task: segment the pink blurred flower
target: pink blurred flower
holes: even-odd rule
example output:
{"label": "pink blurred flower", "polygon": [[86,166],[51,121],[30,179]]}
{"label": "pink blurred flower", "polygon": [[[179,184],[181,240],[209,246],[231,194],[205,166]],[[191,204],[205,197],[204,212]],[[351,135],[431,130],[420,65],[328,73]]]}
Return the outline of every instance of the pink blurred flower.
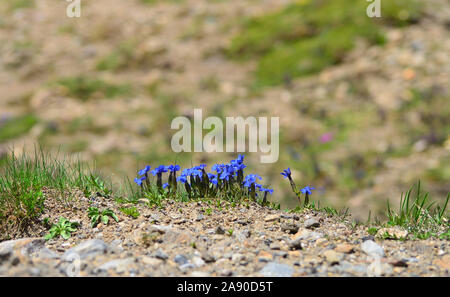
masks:
{"label": "pink blurred flower", "polygon": [[329,142],[333,140],[333,135],[335,135],[331,132],[327,132],[329,133],[325,133],[321,135],[319,140],[320,140],[321,143],[325,143]]}

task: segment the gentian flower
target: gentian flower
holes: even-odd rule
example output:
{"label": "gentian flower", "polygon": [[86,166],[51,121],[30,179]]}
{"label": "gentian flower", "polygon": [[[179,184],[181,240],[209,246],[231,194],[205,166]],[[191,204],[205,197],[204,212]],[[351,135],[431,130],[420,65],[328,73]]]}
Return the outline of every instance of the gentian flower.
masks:
{"label": "gentian flower", "polygon": [[255,174],[250,174],[245,177],[244,184],[245,187],[249,187],[253,184],[256,184],[256,179],[262,180],[262,179],[259,175]]}
{"label": "gentian flower", "polygon": [[158,174],[160,174],[166,172],[167,172],[168,168],[165,167],[167,166],[161,165],[159,166],[150,172],[154,175],[154,176]]}
{"label": "gentian flower", "polygon": [[172,172],[176,172],[180,170],[180,166],[178,165],[169,165],[167,168],[168,170]]}
{"label": "gentian flower", "polygon": [[301,193],[305,194],[305,198],[304,205],[308,205],[309,203],[309,194],[310,196],[312,194],[312,190],[316,188],[314,188],[309,186],[307,186],[302,189],[301,188]]}
{"label": "gentian flower", "polygon": [[291,179],[291,172],[290,168],[288,168],[282,171],[284,172],[280,173],[283,177],[284,175],[284,178],[288,178]]}
{"label": "gentian flower", "polygon": [[137,185],[142,186],[143,181],[146,180],[146,177],[144,176],[145,177],[135,178],[134,181]]}
{"label": "gentian flower", "polygon": [[177,180],[182,183],[186,183],[187,181],[187,179],[185,175],[182,175],[178,177]]}
{"label": "gentian flower", "polygon": [[268,189],[261,187],[260,190],[262,192],[264,192],[263,203],[266,203],[267,201],[267,195],[269,194],[273,194],[274,190],[272,189]]}
{"label": "gentian flower", "polygon": [[212,166],[212,170],[217,172],[219,174],[222,172],[225,167],[225,165],[223,164],[216,164]]}
{"label": "gentian flower", "polygon": [[212,184],[217,185],[218,183],[217,175],[216,175],[212,173],[207,173],[208,177],[209,180]]}
{"label": "gentian flower", "polygon": [[141,176],[146,175],[150,170],[151,168],[152,167],[147,165],[146,167],[138,172],[139,175]]}
{"label": "gentian flower", "polygon": [[301,188],[301,193],[305,194],[310,195],[312,194],[312,190],[316,189],[313,187],[308,186],[304,187],[302,190]]}

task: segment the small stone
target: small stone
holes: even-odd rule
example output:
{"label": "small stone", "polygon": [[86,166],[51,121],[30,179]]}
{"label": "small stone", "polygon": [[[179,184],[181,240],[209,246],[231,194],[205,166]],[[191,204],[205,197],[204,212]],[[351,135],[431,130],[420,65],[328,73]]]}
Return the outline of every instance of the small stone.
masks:
{"label": "small stone", "polygon": [[312,229],[310,228],[315,228],[320,226],[320,224],[315,218],[311,218],[311,219],[306,220],[304,223],[305,228]]}
{"label": "small stone", "polygon": [[277,221],[280,219],[280,215],[278,214],[274,214],[276,215],[269,215],[264,218],[265,223],[266,222],[270,222]]}
{"label": "small stone", "polygon": [[294,223],[283,223],[281,226],[281,230],[288,233],[293,234],[297,233],[299,229],[298,225]]}
{"label": "small stone", "polygon": [[259,272],[262,276],[269,277],[291,277],[294,273],[295,272],[294,268],[288,265],[282,264],[275,262],[270,262],[262,268]]}
{"label": "small stone", "polygon": [[393,271],[392,266],[386,263],[382,263],[379,258],[378,258],[368,266],[367,272],[368,276],[373,276],[377,277],[382,276],[389,276]]}
{"label": "small stone", "polygon": [[408,235],[408,231],[396,226],[397,227],[386,228],[382,228],[378,230],[376,236],[385,239],[405,239]]}
{"label": "small stone", "polygon": [[216,234],[223,235],[225,234],[225,230],[220,226],[218,226],[215,231]]}
{"label": "small stone", "polygon": [[401,267],[405,268],[409,266],[408,265],[406,261],[404,260],[397,260],[399,261],[394,261],[390,263],[392,266],[397,267]]}
{"label": "small stone", "polygon": [[321,238],[323,238],[323,234],[318,232],[311,231],[306,229],[301,229],[294,235],[290,237],[292,238],[290,239],[295,240],[315,241]]}
{"label": "small stone", "polygon": [[202,214],[199,214],[196,218],[195,220],[198,221],[200,221],[204,219],[206,217]]}
{"label": "small stone", "polygon": [[366,254],[375,258],[376,258],[384,257],[384,252],[383,248],[373,241],[371,240],[366,240],[368,241],[364,241],[361,245],[361,248]]}
{"label": "small stone", "polygon": [[335,249],[336,252],[348,254],[352,253],[354,250],[354,246],[350,244],[346,243],[340,243],[342,244],[338,244]]}
{"label": "small stone", "polygon": [[233,271],[232,271],[228,269],[223,269],[219,271],[218,274],[219,275],[224,277],[228,277],[233,275]]}
{"label": "small stone", "polygon": [[180,264],[179,269],[183,271],[196,268],[197,267],[193,264],[191,263],[187,263],[182,265],[181,266]]}
{"label": "small stone", "polygon": [[162,260],[166,260],[168,259],[168,255],[161,249],[159,249],[154,253],[154,257],[155,257]]}
{"label": "small stone", "polygon": [[147,265],[154,266],[156,266],[162,263],[162,260],[160,259],[156,259],[158,258],[144,256],[142,259],[142,262]]}
{"label": "small stone", "polygon": [[188,263],[188,259],[183,255],[180,254],[175,256],[174,260],[177,264],[182,265]]}
{"label": "small stone", "polygon": [[216,260],[214,256],[209,253],[205,253],[207,252],[203,253],[201,257],[202,257],[202,259],[207,263],[211,263],[216,261],[214,260]]}
{"label": "small stone", "polygon": [[337,252],[333,250],[328,250],[323,253],[323,254],[328,262],[332,263],[339,263],[343,258],[343,254]]}
{"label": "small stone", "polygon": [[105,254],[107,252],[108,246],[105,242],[99,239],[95,239],[91,240],[85,241],[70,249],[65,252],[62,257],[62,260],[72,262],[76,257],[80,257],[81,259],[85,259],[89,257],[101,254]]}
{"label": "small stone", "polygon": [[289,241],[288,244],[289,248],[292,250],[301,250],[303,248],[302,243],[302,237],[298,236],[300,237],[293,238],[295,239]]}
{"label": "small stone", "polygon": [[107,271],[111,269],[115,270],[118,273],[123,273],[127,271],[130,265],[134,263],[136,259],[132,258],[127,258],[123,259],[118,259],[110,261],[102,265],[94,270],[94,274],[103,271]]}
{"label": "small stone", "polygon": [[205,263],[201,257],[195,256],[197,257],[193,257],[192,260],[192,264],[196,265],[194,266],[197,267],[203,267],[201,266],[205,265]]}
{"label": "small stone", "polygon": [[270,245],[270,249],[273,250],[280,250],[281,248],[280,244],[277,242],[272,243]]}
{"label": "small stone", "polygon": [[258,254],[258,261],[261,262],[268,262],[272,260],[273,259],[273,255],[271,253],[264,251],[260,251]]}
{"label": "small stone", "polygon": [[315,241],[316,246],[326,246],[328,242],[328,240],[324,238],[320,238]]}

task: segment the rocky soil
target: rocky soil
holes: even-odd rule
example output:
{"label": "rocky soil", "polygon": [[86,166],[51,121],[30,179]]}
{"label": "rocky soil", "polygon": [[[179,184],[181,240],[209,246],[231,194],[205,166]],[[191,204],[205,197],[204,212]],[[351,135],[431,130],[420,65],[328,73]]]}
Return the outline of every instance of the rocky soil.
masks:
{"label": "rocky soil", "polygon": [[[289,213],[253,204],[232,206],[223,201],[219,207],[216,201],[199,201],[186,203],[167,201],[163,208],[152,208],[142,203],[137,206],[141,216],[134,219],[120,212],[115,202],[99,198],[81,198],[71,207],[62,207],[60,203],[47,201],[48,210],[43,216],[51,216],[53,221],[60,215],[82,224],[69,240],[58,238],[46,241],[42,237],[47,231],[39,230],[29,233],[31,237],[0,242],[0,276],[194,276],[198,277],[217,276],[439,276],[448,277],[450,266],[449,241],[441,240],[382,240],[367,234],[367,226],[351,226],[350,218],[331,216],[326,213],[306,210],[301,213]],[[92,228],[87,215],[87,207],[112,208],[119,217],[119,222],[112,222]]]}

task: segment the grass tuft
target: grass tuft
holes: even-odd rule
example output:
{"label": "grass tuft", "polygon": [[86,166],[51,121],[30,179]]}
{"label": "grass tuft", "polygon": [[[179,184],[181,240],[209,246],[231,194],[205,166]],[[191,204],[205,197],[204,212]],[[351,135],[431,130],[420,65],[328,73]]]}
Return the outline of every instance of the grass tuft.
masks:
{"label": "grass tuft", "polygon": [[0,232],[7,237],[10,230],[22,229],[33,223],[41,224],[38,220],[39,216],[43,213],[46,194],[49,190],[56,191],[61,200],[64,205],[69,205],[72,198],[71,193],[75,190],[84,190],[85,195],[94,192],[100,191],[109,193],[105,187],[105,182],[97,175],[86,166],[79,161],[71,160],[58,155],[51,155],[40,150],[36,149],[33,156],[22,155],[17,156],[12,152],[6,155],[3,161],[3,165],[0,169]]}
{"label": "grass tuft", "polygon": [[450,196],[450,192],[448,195],[442,207],[431,201],[427,192],[422,192],[421,189],[420,180],[415,187],[411,187],[405,194],[401,196],[399,208],[398,212],[393,211],[388,201],[387,206],[388,226],[399,226],[404,228],[415,237],[421,239],[432,237],[439,237],[442,235],[448,234],[450,226],[447,208]]}

